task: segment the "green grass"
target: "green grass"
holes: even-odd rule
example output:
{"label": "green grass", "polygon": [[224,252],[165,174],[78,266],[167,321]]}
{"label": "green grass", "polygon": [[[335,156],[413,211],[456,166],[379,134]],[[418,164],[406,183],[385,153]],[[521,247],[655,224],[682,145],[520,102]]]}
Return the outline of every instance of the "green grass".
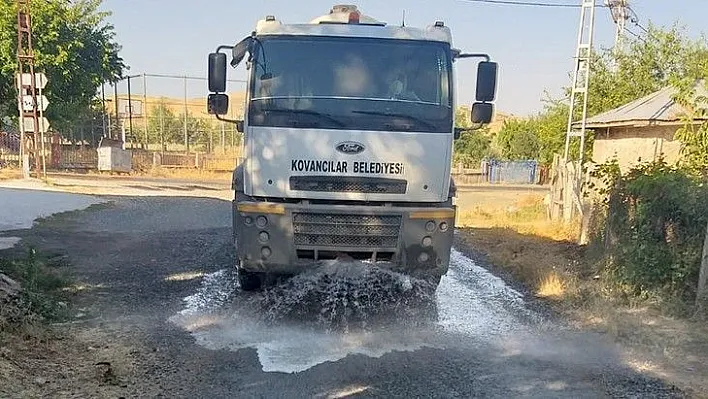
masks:
{"label": "green grass", "polygon": [[51,258],[39,255],[34,248],[30,248],[24,256],[17,258],[0,258],[0,271],[21,284],[21,292],[19,298],[15,298],[9,303],[4,303],[0,312],[0,330],[15,330],[21,328],[25,325],[30,324],[60,320],[65,316],[66,305],[64,301],[62,289],[69,285],[70,279],[61,270],[64,265],[63,257],[57,257]]}

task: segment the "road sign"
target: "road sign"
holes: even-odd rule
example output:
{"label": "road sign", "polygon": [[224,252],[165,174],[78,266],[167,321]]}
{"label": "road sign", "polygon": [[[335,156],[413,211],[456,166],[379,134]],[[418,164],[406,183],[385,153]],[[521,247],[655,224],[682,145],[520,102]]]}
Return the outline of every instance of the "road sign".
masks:
{"label": "road sign", "polygon": [[[35,79],[36,89],[43,90],[46,86],[48,80],[45,74],[41,72],[35,72]],[[22,86],[31,86],[31,73],[22,73]]]}
{"label": "road sign", "polygon": [[[34,125],[34,121],[33,117],[29,116],[25,116],[23,119],[24,125],[24,132],[35,132]],[[40,133],[44,133],[48,131],[50,125],[48,120],[45,116],[38,119],[39,123],[39,128],[37,132]]]}
{"label": "road sign", "polygon": [[[31,112],[33,109],[33,97],[30,95],[24,95],[22,103],[23,111],[27,112]],[[45,112],[48,106],[49,102],[46,96],[42,95],[36,97],[38,102],[38,110]]]}

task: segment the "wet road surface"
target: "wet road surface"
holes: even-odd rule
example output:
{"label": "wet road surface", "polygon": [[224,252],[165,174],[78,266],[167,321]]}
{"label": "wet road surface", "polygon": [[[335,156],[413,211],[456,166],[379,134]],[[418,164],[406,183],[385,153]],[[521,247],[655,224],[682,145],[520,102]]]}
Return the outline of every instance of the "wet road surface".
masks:
{"label": "wet road surface", "polygon": [[[675,390],[629,369],[612,346],[600,336],[570,331],[531,304],[525,294],[511,287],[469,258],[462,248],[454,251],[452,265],[433,298],[437,306],[437,317],[428,321],[399,319],[344,331],[323,329],[320,325],[290,320],[276,324],[264,322],[263,314],[305,305],[311,309],[314,320],[328,309],[325,302],[309,303],[303,292],[319,292],[317,276],[302,283],[300,292],[280,293],[281,297],[264,298],[240,292],[230,269],[233,262],[230,246],[230,202],[212,199],[152,197],[148,198],[113,197],[110,203],[45,221],[31,230],[11,233],[44,250],[68,254],[74,276],[91,289],[80,293],[75,301],[84,321],[76,326],[77,334],[91,330],[108,345],[126,347],[128,379],[121,392],[127,397],[242,397],[246,398],[353,397],[537,397],[541,398],[654,397],[681,397]],[[401,276],[394,281],[407,289],[416,284]],[[279,305],[262,309],[271,299]]]}

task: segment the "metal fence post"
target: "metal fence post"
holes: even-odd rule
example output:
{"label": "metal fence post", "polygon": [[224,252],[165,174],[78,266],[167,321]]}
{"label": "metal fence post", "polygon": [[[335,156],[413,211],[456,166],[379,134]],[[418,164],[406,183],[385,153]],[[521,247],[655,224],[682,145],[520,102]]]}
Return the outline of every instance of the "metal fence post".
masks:
{"label": "metal fence post", "polygon": [[224,153],[225,151],[225,128],[224,121],[220,121],[221,131],[221,148]]}
{"label": "metal fence post", "polygon": [[164,107],[162,103],[158,104],[160,112],[159,111],[160,125],[160,137],[161,153],[164,153],[165,149],[164,132]]}
{"label": "metal fence post", "polygon": [[188,111],[187,100],[187,78],[185,74],[183,81],[184,87],[184,137],[186,153],[189,153],[189,145],[188,128],[187,123],[188,125],[187,116]]}
{"label": "metal fence post", "polygon": [[[114,105],[115,113],[116,129],[120,129],[119,109],[118,102],[118,92],[117,88],[118,82],[114,80],[113,84],[114,92]],[[115,137],[110,137],[111,139],[115,139]]]}
{"label": "metal fence post", "polygon": [[106,119],[107,115],[106,104],[105,106],[106,101],[105,94],[105,83],[101,84],[102,107],[102,118],[103,128],[102,133],[104,137],[106,136],[107,132],[107,123]]}
{"label": "metal fence post", "polygon": [[132,103],[131,82],[131,76],[127,76],[127,84],[128,106],[129,129],[131,139],[134,139],[132,119],[133,114],[132,113]]}
{"label": "metal fence post", "polygon": [[145,144],[146,142],[146,149],[149,150],[149,132],[148,134],[149,127],[147,103],[147,88],[146,75],[147,74],[143,73],[143,104],[142,109],[143,117]]}

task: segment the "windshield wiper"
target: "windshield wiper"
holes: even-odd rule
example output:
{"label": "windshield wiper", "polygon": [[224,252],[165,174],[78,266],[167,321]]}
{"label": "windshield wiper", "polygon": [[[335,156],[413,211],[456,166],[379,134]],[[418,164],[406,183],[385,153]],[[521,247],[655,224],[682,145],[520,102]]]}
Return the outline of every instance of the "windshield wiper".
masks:
{"label": "windshield wiper", "polygon": [[352,113],[357,113],[361,114],[382,116],[395,117],[405,118],[414,121],[431,129],[437,128],[431,123],[417,117],[405,114],[394,113],[379,111],[352,111]]}
{"label": "windshield wiper", "polygon": [[304,114],[311,115],[327,119],[328,120],[335,124],[339,127],[343,127],[346,125],[337,119],[328,114],[316,111],[285,108],[263,108],[262,111],[267,112],[281,112],[295,114]]}

